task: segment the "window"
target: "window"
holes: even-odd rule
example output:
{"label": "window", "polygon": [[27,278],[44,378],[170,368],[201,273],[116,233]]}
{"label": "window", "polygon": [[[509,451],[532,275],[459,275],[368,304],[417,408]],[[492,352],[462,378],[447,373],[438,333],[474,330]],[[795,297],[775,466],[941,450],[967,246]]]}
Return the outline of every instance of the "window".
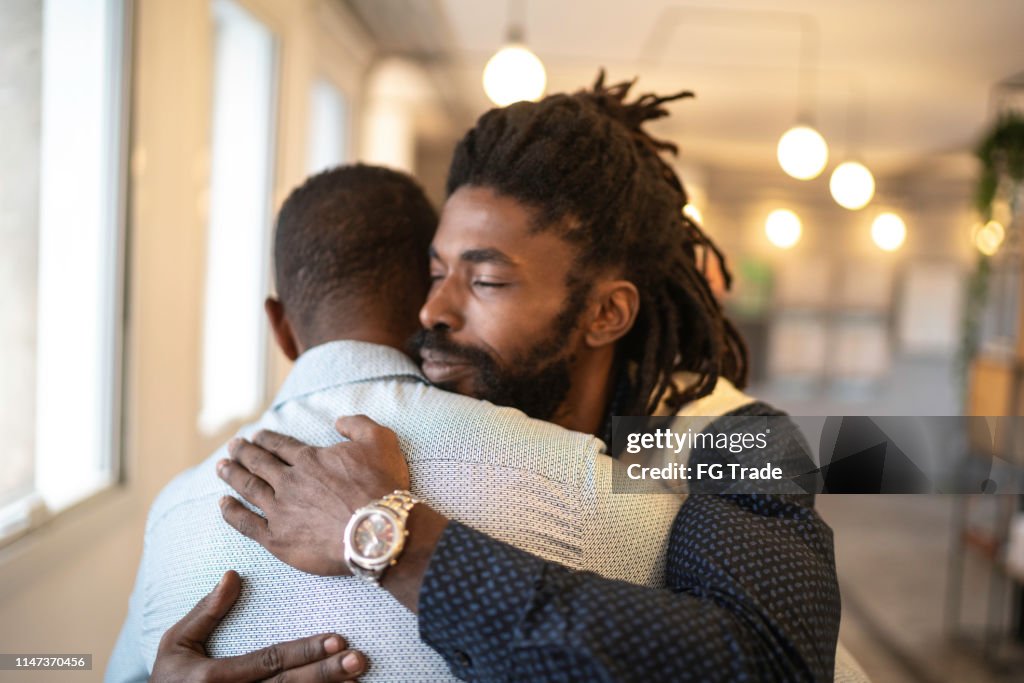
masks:
{"label": "window", "polygon": [[270,31],[240,5],[230,0],[214,0],[212,7],[215,31],[212,149],[204,320],[202,402],[199,425],[206,434],[214,434],[231,422],[251,415],[259,409],[265,397],[267,327],[260,301],[266,292],[267,249],[270,221],[273,162],[275,81],[275,41]]}
{"label": "window", "polygon": [[347,155],[346,144],[347,108],[344,96],[335,86],[325,79],[319,78],[314,81],[311,89],[310,116],[307,156],[309,175],[343,163]]}
{"label": "window", "polygon": [[123,252],[124,83],[126,44],[124,3],[117,0],[50,0],[0,4],[0,50],[0,128],[5,132],[0,151],[0,288],[0,354],[4,358],[0,392],[0,427],[5,435],[4,467],[0,468],[0,541],[4,541],[116,481],[118,471]]}

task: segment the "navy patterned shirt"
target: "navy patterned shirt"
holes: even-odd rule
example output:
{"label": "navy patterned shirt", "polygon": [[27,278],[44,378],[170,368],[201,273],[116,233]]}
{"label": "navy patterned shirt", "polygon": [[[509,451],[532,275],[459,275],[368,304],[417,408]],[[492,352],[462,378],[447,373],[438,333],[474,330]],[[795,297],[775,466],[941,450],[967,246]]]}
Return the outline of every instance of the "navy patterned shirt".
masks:
{"label": "navy patterned shirt", "polygon": [[[688,496],[674,521],[666,562],[667,589],[652,589],[571,570],[542,560],[456,522],[450,522],[436,548],[420,591],[420,637],[444,657],[454,674],[469,681],[832,681],[840,616],[840,597],[836,576],[832,532],[815,511],[811,495],[696,495]],[[783,416],[763,403],[752,403],[728,414],[732,416]],[[802,455],[767,451],[762,455],[773,462]],[[691,457],[714,459],[715,453],[694,453]],[[776,443],[794,445],[794,439],[780,439]]]}

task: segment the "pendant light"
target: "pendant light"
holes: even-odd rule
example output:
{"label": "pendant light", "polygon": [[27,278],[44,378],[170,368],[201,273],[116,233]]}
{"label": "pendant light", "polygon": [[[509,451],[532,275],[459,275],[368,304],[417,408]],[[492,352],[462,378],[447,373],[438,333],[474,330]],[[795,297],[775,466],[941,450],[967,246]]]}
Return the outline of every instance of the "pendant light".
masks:
{"label": "pendant light", "polygon": [[972,231],[972,242],[979,252],[986,256],[993,256],[998,252],[1005,238],[1006,232],[1002,224],[995,220],[991,220],[983,225],[977,224]]}
{"label": "pendant light", "polygon": [[902,218],[894,212],[882,212],[874,219],[871,229],[872,238],[875,244],[884,251],[891,252],[898,250],[904,243],[906,236],[906,225]]}
{"label": "pendant light", "polygon": [[[543,95],[546,85],[546,72],[542,61],[525,46],[523,25],[525,14],[525,3],[509,1],[509,25],[505,45],[489,59],[484,69],[482,79],[484,91],[494,104],[501,107],[520,101],[537,101]],[[513,15],[517,17],[518,22],[513,19]]]}
{"label": "pendant light", "polygon": [[812,69],[811,62],[817,58],[817,28],[811,17],[803,17],[801,23],[800,62],[798,72],[798,94],[801,110],[798,114],[796,123],[780,137],[777,147],[777,158],[782,170],[792,177],[802,180],[810,180],[820,175],[828,162],[828,146],[824,138],[812,125],[809,112],[813,110],[816,83],[812,85],[811,80],[816,77],[817,63]]}
{"label": "pendant light", "polygon": [[778,209],[773,211],[767,216],[765,224],[765,232],[768,239],[773,245],[781,249],[788,249],[796,245],[802,235],[802,225],[800,219],[793,211],[786,209]]}
{"label": "pendant light", "polygon": [[809,180],[817,177],[826,166],[828,158],[828,150],[827,143],[818,131],[806,124],[798,124],[786,131],[780,138],[777,148],[777,155],[780,166],[789,176],[802,180]]}
{"label": "pendant light", "polygon": [[846,142],[848,159],[835,168],[830,179],[830,191],[833,198],[840,206],[850,210],[858,210],[866,206],[873,198],[875,191],[875,181],[871,172],[858,158],[862,142],[863,120],[863,95],[858,83],[851,82],[848,95],[846,117]]}
{"label": "pendant light", "polygon": [[875,183],[873,176],[868,168],[858,161],[845,161],[835,168],[830,179],[830,191],[833,198],[840,206],[850,210],[859,210],[868,204],[874,195]]}

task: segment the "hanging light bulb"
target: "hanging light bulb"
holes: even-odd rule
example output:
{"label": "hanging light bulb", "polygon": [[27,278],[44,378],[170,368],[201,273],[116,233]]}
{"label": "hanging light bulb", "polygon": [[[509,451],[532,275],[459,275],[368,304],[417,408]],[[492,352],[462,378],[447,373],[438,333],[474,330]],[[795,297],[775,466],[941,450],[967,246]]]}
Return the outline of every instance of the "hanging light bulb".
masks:
{"label": "hanging light bulb", "polygon": [[809,180],[818,176],[826,166],[828,158],[828,147],[823,137],[812,127],[801,124],[791,128],[782,135],[777,146],[777,156],[781,167],[789,175],[800,180]]}
{"label": "hanging light bulb", "polygon": [[885,251],[891,252],[900,248],[906,239],[906,227],[904,221],[897,214],[890,212],[883,212],[874,219],[871,229],[872,239],[879,248]]}
{"label": "hanging light bulb", "polygon": [[483,74],[483,87],[489,99],[498,106],[506,106],[519,101],[536,101],[543,95],[546,85],[546,71],[540,59],[523,44],[520,30],[513,28],[509,33],[509,40],[486,64]]}
{"label": "hanging light bulb", "polygon": [[987,256],[994,256],[999,250],[1005,237],[1005,229],[1002,224],[997,221],[993,220],[983,225],[978,225],[974,228],[972,237],[975,247],[983,254]]}
{"label": "hanging light bulb", "polygon": [[863,164],[853,161],[847,161],[837,166],[830,177],[830,191],[835,201],[841,206],[847,209],[854,210],[861,209],[869,203],[874,195],[875,185],[873,175]]}
{"label": "hanging light bulb", "polygon": [[792,247],[799,241],[802,231],[801,221],[795,213],[786,209],[779,209],[771,212],[766,219],[765,232],[768,239],[773,245],[782,249],[788,249]]}

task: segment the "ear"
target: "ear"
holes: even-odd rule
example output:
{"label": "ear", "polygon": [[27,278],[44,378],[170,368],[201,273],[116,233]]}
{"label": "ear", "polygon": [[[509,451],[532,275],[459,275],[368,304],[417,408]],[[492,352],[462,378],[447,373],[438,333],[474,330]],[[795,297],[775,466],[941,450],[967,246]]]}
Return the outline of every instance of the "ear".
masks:
{"label": "ear", "polygon": [[591,291],[591,307],[592,315],[584,330],[584,340],[587,345],[593,348],[603,347],[614,343],[626,335],[632,328],[635,323],[639,308],[639,293],[634,283],[624,280],[610,280],[596,283]]}
{"label": "ear", "polygon": [[299,356],[299,345],[282,303],[274,297],[268,296],[265,301],[265,310],[267,315],[277,343],[286,357],[292,362]]}

